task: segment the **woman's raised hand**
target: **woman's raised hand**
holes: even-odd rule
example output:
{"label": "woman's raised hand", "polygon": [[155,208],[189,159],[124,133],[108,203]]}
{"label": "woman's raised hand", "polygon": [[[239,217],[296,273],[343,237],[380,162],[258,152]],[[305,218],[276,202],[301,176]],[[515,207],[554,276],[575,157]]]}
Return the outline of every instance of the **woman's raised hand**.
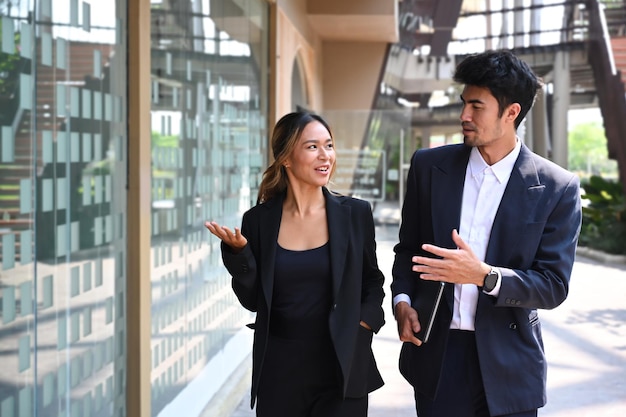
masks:
{"label": "woman's raised hand", "polygon": [[219,238],[235,252],[239,252],[245,247],[247,243],[247,239],[242,235],[240,229],[236,227],[234,228],[234,232],[225,226],[220,226],[217,222],[211,221],[206,221],[205,226],[211,233]]}

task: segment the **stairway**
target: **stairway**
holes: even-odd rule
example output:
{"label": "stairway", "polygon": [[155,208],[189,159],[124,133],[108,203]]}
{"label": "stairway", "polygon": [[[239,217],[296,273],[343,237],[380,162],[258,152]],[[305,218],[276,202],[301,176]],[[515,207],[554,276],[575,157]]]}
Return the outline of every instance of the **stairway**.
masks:
{"label": "stairway", "polygon": [[626,92],[626,36],[615,36],[611,38],[611,46],[614,58],[616,68],[621,72],[621,79],[623,84]]}
{"label": "stairway", "polygon": [[[13,234],[14,256],[16,264],[21,261],[20,256],[21,232],[34,229],[33,220],[36,212],[41,207],[29,207],[29,213],[20,213],[20,185],[22,180],[31,179],[31,204],[37,201],[35,193],[41,193],[37,189],[44,167],[42,155],[42,131],[50,131],[55,136],[66,119],[59,116],[56,107],[55,89],[59,82],[68,85],[83,86],[94,71],[94,49],[100,50],[103,61],[107,61],[113,45],[76,42],[69,43],[69,59],[72,65],[67,65],[67,70],[59,69],[57,65],[46,66],[41,63],[41,47],[37,38],[37,48],[36,67],[31,69],[32,61],[22,60],[21,65],[27,68],[16,68],[17,75],[30,72],[33,76],[32,83],[37,88],[31,109],[20,110],[20,91],[30,91],[31,85],[21,90],[18,84],[13,95],[1,98],[5,114],[0,125],[14,128],[13,138],[4,140],[13,140],[14,147],[12,158],[3,154],[4,162],[0,162],[0,270],[3,262],[2,235]],[[56,222],[51,219],[45,219],[53,222],[47,226],[54,227]],[[50,240],[54,235],[49,235]]]}

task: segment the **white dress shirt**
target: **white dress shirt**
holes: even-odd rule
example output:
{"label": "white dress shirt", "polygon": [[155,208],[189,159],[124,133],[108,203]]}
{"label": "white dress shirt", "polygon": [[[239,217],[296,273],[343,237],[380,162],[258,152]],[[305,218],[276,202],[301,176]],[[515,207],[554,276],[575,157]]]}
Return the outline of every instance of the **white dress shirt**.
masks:
{"label": "white dress shirt", "polygon": [[[477,148],[472,149],[466,171],[459,231],[460,237],[471,247],[473,252],[480,260],[484,261],[492,227],[495,217],[514,165],[519,155],[521,144],[517,139],[515,149],[501,160],[490,166],[485,162]],[[479,292],[478,286],[472,284],[455,284],[453,317],[450,327],[454,329],[474,330],[474,321]],[[498,295],[501,283],[500,278],[496,286],[489,294],[494,296]]]}
{"label": "white dress shirt", "polygon": [[[472,149],[466,171],[462,202],[460,227],[458,231],[461,237],[471,248],[474,253],[480,260],[484,261],[494,219],[512,171],[521,149],[521,143],[518,138],[514,149],[503,159],[490,166],[485,161],[476,147]],[[472,284],[455,284],[454,299],[454,309],[450,328],[475,331],[474,321],[479,292],[478,286]],[[401,301],[405,301],[411,306],[410,297],[406,294],[398,294],[394,299],[394,306]],[[494,290],[487,294],[498,296],[501,284],[501,276]]]}

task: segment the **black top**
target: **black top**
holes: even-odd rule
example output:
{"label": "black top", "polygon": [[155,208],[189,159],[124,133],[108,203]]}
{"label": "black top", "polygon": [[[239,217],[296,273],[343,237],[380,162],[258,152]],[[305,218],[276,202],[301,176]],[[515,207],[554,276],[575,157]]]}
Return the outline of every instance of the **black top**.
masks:
{"label": "black top", "polygon": [[296,338],[318,337],[322,334],[328,333],[328,319],[332,296],[332,286],[330,272],[330,261],[329,244],[327,243],[320,247],[308,250],[299,251],[287,250],[278,245],[275,263],[275,274],[270,323],[271,332],[283,337]]}

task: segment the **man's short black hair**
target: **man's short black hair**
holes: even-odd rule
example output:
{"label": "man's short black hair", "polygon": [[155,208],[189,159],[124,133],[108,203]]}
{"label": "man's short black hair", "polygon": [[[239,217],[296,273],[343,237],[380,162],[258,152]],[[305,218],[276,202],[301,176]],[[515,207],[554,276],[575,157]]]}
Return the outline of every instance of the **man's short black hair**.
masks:
{"label": "man's short black hair", "polygon": [[458,64],[453,77],[454,81],[462,84],[488,88],[499,104],[499,117],[503,114],[504,109],[512,103],[519,103],[522,109],[515,121],[515,128],[517,128],[532,106],[536,96],[543,86],[543,82],[525,62],[508,50],[490,50],[482,53],[471,55]]}

